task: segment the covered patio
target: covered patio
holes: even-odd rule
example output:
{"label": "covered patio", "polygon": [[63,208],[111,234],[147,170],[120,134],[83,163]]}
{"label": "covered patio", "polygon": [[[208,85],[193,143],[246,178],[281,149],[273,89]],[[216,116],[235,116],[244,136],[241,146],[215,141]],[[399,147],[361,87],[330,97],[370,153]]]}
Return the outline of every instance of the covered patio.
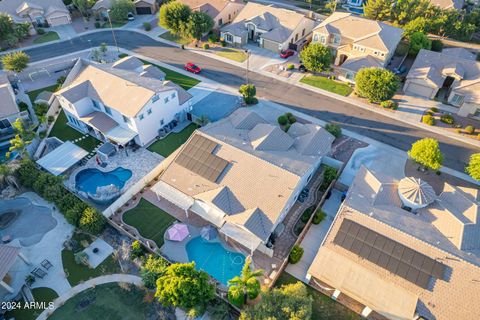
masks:
{"label": "covered patio", "polygon": [[40,166],[52,174],[57,176],[62,174],[81,160],[88,155],[88,152],[68,140],[61,145],[45,155],[37,161]]}

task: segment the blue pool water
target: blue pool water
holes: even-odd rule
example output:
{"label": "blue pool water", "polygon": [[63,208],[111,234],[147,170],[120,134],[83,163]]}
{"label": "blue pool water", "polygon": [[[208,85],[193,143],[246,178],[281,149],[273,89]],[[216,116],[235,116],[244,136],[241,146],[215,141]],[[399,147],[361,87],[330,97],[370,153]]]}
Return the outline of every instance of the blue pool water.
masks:
{"label": "blue pool water", "polygon": [[121,190],[124,186],[126,182],[130,179],[133,171],[120,167],[108,172],[103,172],[97,169],[86,169],[81,171],[76,175],[75,180],[77,190],[92,194],[96,194],[97,187],[112,185],[112,184],[116,186]]}
{"label": "blue pool water", "polygon": [[245,262],[245,257],[242,253],[228,251],[219,243],[209,243],[200,237],[196,237],[187,243],[186,250],[188,255],[189,261],[195,261],[196,267],[199,270],[203,270],[222,283],[222,284],[227,285],[229,280],[236,276],[240,275],[243,266]]}
{"label": "blue pool water", "polygon": [[10,146],[9,142],[8,144],[2,145],[0,147],[0,164],[12,159],[16,157],[16,153],[14,152],[12,152],[9,159],[7,161],[6,154],[9,150]]}

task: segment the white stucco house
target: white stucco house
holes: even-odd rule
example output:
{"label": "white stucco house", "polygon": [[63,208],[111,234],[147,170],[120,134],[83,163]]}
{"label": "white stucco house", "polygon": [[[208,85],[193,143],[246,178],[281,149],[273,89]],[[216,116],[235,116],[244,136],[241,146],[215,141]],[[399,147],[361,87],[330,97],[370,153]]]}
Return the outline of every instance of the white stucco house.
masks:
{"label": "white stucco house", "polygon": [[204,0],[180,0],[178,1],[190,7],[194,11],[199,11],[207,14],[213,19],[214,23],[214,29],[217,29],[221,27],[225,24],[232,22],[242,9],[245,5],[242,0],[212,0],[208,1]]}
{"label": "white stucco house", "polygon": [[303,42],[311,33],[315,25],[316,21],[302,13],[272,5],[265,5],[252,2],[248,2],[231,24],[227,25],[221,29],[221,37],[230,45],[241,47],[250,42],[258,43],[260,47],[276,52],[290,48],[297,49],[297,45]]}
{"label": "white stucco house", "polygon": [[144,146],[154,140],[162,130],[167,131],[179,123],[186,120],[186,115],[191,109],[190,100],[192,96],[182,88],[172,82],[164,81],[165,74],[155,66],[143,64],[139,59],[132,57],[126,57],[111,65],[103,65],[93,62],[79,59],[69,75],[62,89],[55,94],[68,119],[68,124],[80,132],[88,133],[103,141],[107,141],[119,146],[125,146],[133,141],[140,146]]}
{"label": "white stucco house", "polygon": [[69,11],[64,4],[62,0],[31,0],[27,1],[21,0],[4,0],[0,2],[0,12],[7,13],[16,23],[27,22],[37,26],[43,26],[46,24],[53,27],[71,23],[71,17]]}

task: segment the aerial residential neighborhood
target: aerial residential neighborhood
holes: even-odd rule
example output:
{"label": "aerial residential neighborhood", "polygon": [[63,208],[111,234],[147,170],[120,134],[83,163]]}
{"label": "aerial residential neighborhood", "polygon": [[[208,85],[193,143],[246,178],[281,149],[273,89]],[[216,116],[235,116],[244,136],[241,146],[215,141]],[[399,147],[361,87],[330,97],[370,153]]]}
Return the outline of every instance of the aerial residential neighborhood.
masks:
{"label": "aerial residential neighborhood", "polygon": [[312,319],[427,320],[480,319],[480,7],[476,1],[408,0],[404,1],[198,0],[0,0],[0,320],[117,319],[307,320]]}

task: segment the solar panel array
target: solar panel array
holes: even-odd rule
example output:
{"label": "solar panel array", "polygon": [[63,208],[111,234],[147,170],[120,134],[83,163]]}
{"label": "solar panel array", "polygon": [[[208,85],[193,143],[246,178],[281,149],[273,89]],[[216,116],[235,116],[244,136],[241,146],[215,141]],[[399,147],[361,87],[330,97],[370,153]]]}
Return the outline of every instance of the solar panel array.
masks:
{"label": "solar panel array", "polygon": [[442,279],[445,271],[445,265],[400,243],[382,235],[351,220],[344,219],[337,234],[333,240],[334,244],[338,245],[355,254],[425,289],[427,289],[431,277]]}
{"label": "solar panel array", "polygon": [[212,153],[218,144],[211,140],[197,134],[189,141],[189,142],[175,160],[176,163],[189,170],[213,182],[215,182],[225,169],[229,162],[213,154]]}

